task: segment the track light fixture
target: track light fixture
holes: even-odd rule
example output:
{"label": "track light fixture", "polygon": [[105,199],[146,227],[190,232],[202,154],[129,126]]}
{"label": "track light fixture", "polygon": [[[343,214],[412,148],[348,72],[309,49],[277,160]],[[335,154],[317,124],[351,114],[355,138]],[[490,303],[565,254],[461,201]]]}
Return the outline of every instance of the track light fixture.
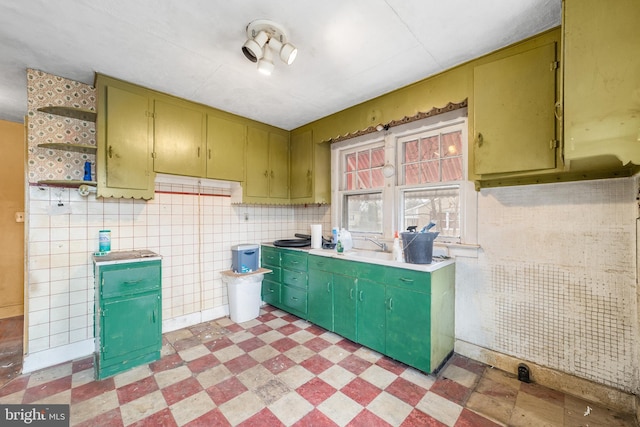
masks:
{"label": "track light fixture", "polygon": [[286,64],[291,65],[295,59],[297,54],[297,48],[288,42],[287,33],[281,26],[270,20],[255,20],[246,26],[247,39],[242,48],[245,57],[252,62],[257,62],[258,69],[262,74],[270,75],[274,68],[273,57],[275,53]]}

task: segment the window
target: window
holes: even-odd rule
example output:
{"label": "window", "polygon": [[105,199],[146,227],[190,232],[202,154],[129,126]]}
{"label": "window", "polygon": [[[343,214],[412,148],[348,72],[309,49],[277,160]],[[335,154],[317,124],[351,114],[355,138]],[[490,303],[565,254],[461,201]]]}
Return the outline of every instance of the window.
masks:
{"label": "window", "polygon": [[344,150],[343,155],[343,171],[344,176],[340,187],[344,192],[343,214],[343,227],[353,232],[374,233],[382,233],[383,229],[382,194],[382,189],[384,185],[384,176],[382,171],[385,159],[384,145],[382,141],[365,147],[358,147],[352,150]]}
{"label": "window", "polygon": [[385,132],[370,134],[337,143],[332,146],[333,185],[339,190],[333,193],[332,214],[334,224],[347,229],[357,236],[376,234],[381,238],[391,240],[395,231],[404,231],[410,226],[416,226],[418,231],[432,221],[437,225],[431,230],[440,232],[437,241],[443,243],[475,243],[475,213],[477,196],[473,190],[473,184],[466,180],[467,123],[465,110],[458,110],[420,121],[395,127]]}
{"label": "window", "polygon": [[432,230],[440,233],[439,240],[461,242],[460,183],[463,179],[464,173],[463,164],[462,129],[447,128],[423,132],[398,139],[404,185],[400,191],[400,208],[402,212],[402,230],[406,230],[409,226],[417,226],[418,230],[433,221],[436,225]]}

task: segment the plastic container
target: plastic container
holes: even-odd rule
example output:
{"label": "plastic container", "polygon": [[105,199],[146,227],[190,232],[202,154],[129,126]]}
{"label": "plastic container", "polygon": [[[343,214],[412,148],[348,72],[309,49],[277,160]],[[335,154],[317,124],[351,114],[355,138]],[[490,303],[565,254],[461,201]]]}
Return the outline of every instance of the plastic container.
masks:
{"label": "plastic container", "polygon": [[403,262],[403,256],[402,249],[400,244],[398,232],[396,231],[394,235],[393,248],[393,257],[394,261],[401,262]]}
{"label": "plastic container", "polygon": [[405,262],[415,264],[429,264],[432,262],[433,248],[433,242],[440,232],[427,232],[421,233],[403,232],[401,234],[403,245],[403,249]]}
{"label": "plastic container", "polygon": [[231,269],[236,273],[249,273],[258,270],[259,254],[259,245],[255,244],[241,244],[232,246],[232,264]]}
{"label": "plastic container", "polygon": [[259,316],[262,303],[261,296],[261,286],[264,274],[259,273],[255,274],[250,274],[243,276],[221,274],[221,277],[227,284],[230,317],[233,322],[240,323],[254,319]]}
{"label": "plastic container", "polygon": [[110,230],[100,230],[99,233],[99,252],[110,252],[111,248],[111,237]]}

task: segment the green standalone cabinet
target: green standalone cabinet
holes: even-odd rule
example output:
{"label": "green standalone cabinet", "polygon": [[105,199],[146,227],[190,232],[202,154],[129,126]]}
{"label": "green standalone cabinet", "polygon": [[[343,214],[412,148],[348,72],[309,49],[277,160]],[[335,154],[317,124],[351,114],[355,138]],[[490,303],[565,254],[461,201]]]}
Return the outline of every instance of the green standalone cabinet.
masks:
{"label": "green standalone cabinet", "polygon": [[133,368],[159,359],[162,342],[161,269],[161,260],[159,256],[148,251],[128,251],[124,252],[113,252],[101,257],[94,257],[95,297],[95,333],[96,349],[94,355],[95,359],[96,379],[103,379]]}

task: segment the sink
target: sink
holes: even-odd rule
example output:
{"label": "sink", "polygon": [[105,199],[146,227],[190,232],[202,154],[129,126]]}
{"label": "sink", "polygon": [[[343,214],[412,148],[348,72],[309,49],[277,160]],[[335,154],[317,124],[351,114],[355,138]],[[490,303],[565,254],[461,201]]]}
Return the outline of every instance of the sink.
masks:
{"label": "sink", "polygon": [[345,252],[345,256],[349,258],[358,258],[378,260],[393,261],[393,254],[389,252],[375,251],[365,250],[361,250],[352,250]]}

